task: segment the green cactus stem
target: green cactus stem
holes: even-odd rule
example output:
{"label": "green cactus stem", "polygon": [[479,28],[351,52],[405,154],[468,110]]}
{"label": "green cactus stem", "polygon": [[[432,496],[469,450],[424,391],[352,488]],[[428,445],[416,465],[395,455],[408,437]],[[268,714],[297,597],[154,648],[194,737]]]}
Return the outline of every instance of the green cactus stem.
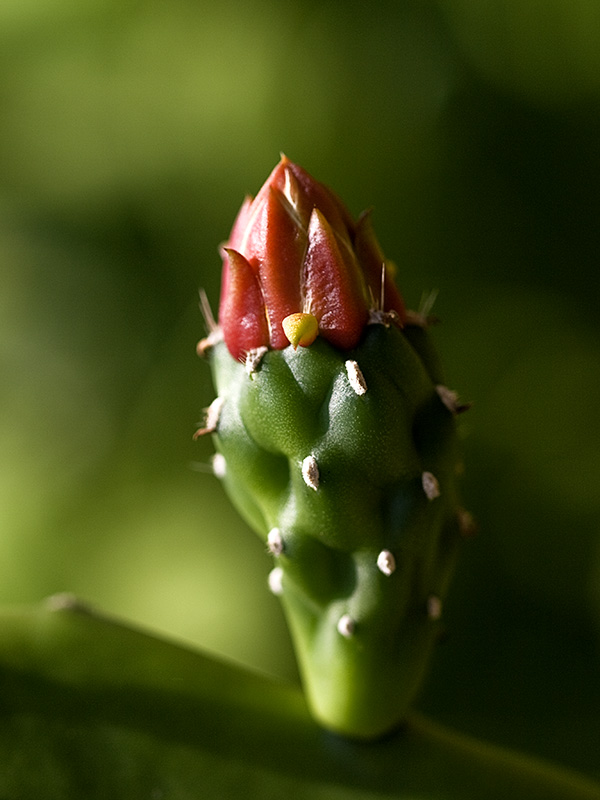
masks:
{"label": "green cactus stem", "polygon": [[[337,198],[284,158],[254,202],[246,202],[224,253],[225,271],[220,320],[199,350],[209,358],[217,393],[198,434],[213,433],[216,450],[214,469],[240,513],[262,538],[274,563],[268,586],[280,598],[289,625],[310,707],[323,726],[350,737],[377,738],[399,725],[419,687],[442,624],[443,605],[459,541],[469,530],[469,518],[460,506],[457,483],[460,461],[455,417],[464,407],[445,385],[423,318],[405,311],[397,290],[390,292],[392,307],[384,303],[385,288],[375,298],[371,259],[380,258],[380,282],[386,287],[386,265],[370,229],[367,241]],[[270,235],[278,241],[281,264],[277,263],[275,250],[263,244]],[[278,234],[282,208],[291,219]],[[291,296],[298,305],[293,312],[284,300]],[[239,259],[234,247],[248,247]],[[245,303],[238,287],[246,286]],[[323,204],[317,214],[313,202]]]}

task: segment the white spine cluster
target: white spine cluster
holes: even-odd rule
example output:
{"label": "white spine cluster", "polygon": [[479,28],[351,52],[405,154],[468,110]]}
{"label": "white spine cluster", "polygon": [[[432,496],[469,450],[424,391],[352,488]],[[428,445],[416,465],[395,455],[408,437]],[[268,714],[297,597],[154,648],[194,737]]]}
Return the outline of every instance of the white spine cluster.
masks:
{"label": "white spine cluster", "polygon": [[301,470],[302,470],[302,476],[305,483],[308,487],[316,491],[318,489],[320,476],[317,462],[314,455],[310,455],[303,459]]}
{"label": "white spine cluster", "polygon": [[360,396],[365,394],[367,391],[367,385],[363,374],[357,362],[353,360],[346,360],[345,366],[349,383],[355,393]]}
{"label": "white spine cluster", "polygon": [[394,555],[388,550],[382,550],[379,554],[377,560],[377,567],[384,575],[389,576],[396,570],[396,561]]}
{"label": "white spine cluster", "polygon": [[269,531],[267,538],[267,546],[270,553],[275,556],[278,556],[282,554],[284,547],[284,543],[279,528],[274,528]]}
{"label": "white spine cluster", "polygon": [[442,602],[439,596],[432,594],[427,597],[427,612],[428,618],[432,621],[436,621],[440,619],[442,614]]}
{"label": "white spine cluster", "polygon": [[348,614],[344,614],[339,620],[337,624],[337,630],[339,634],[346,638],[352,637],[355,631],[355,622],[353,618]]}
{"label": "white spine cluster", "polygon": [[426,471],[422,473],[422,484],[426,497],[431,501],[440,496],[440,490],[439,483],[436,477],[430,472]]}
{"label": "white spine cluster", "polygon": [[248,351],[245,360],[245,370],[248,376],[251,377],[256,373],[261,362],[268,351],[267,346],[262,346]]}
{"label": "white spine cluster", "polygon": [[283,594],[283,571],[281,567],[276,567],[271,570],[268,576],[268,586],[273,595],[280,596]]}
{"label": "white spine cluster", "polygon": [[225,477],[226,473],[226,461],[224,456],[220,453],[215,453],[211,460],[211,464],[213,473],[216,477],[221,479]]}
{"label": "white spine cluster", "polygon": [[218,397],[204,410],[205,416],[205,423],[204,427],[197,430],[194,435],[194,439],[196,439],[207,434],[215,432],[217,428],[224,402],[225,402],[224,398]]}

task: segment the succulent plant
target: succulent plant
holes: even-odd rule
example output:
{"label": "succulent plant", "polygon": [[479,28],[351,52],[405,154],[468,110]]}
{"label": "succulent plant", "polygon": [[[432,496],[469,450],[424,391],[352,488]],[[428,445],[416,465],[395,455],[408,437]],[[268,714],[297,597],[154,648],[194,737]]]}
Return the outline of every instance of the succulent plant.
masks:
{"label": "succulent plant", "polygon": [[293,639],[308,700],[315,717],[327,728],[353,738],[379,737],[400,724],[421,683],[430,654],[441,629],[442,606],[460,539],[472,531],[471,517],[461,508],[457,485],[461,462],[455,416],[465,408],[445,383],[429,334],[427,314],[407,311],[393,280],[395,266],[383,256],[367,212],[355,221],[337,195],[283,156],[256,197],[245,199],[223,251],[223,276],[218,325],[205,308],[210,330],[198,349],[210,362],[217,394],[197,435],[213,433],[216,450],[212,465],[237,508],[265,543],[274,564],[268,580],[272,592],[280,597]]}

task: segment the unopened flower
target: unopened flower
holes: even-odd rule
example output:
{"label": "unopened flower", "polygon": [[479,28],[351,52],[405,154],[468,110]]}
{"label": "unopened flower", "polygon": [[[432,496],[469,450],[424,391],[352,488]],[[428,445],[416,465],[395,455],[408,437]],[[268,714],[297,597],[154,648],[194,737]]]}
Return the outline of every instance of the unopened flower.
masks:
{"label": "unopened flower", "polygon": [[260,536],[274,562],[268,581],[272,592],[279,597],[288,620],[309,705],[318,721],[329,729],[362,740],[386,735],[402,722],[423,678],[426,665],[438,635],[443,603],[459,543],[474,527],[459,501],[457,464],[461,463],[456,425],[462,406],[456,393],[447,388],[427,327],[430,307],[408,313],[393,282],[393,265],[385,259],[372,230],[369,213],[354,220],[337,196],[284,156],[256,197],[245,200],[223,249],[224,270],[218,326],[204,297],[202,303],[209,333],[198,351],[210,361],[217,397],[206,411],[206,422],[197,435],[212,434],[218,453],[212,467],[242,515]]}
{"label": "unopened flower", "polygon": [[355,221],[337,195],[283,156],[256,197],[246,199],[239,212],[228,240],[222,247],[224,265],[219,320],[228,349],[236,359],[243,359],[247,352],[263,347],[282,349],[290,345],[309,346],[318,334],[339,349],[348,350],[356,346],[373,314],[395,319],[402,325],[405,320],[404,304],[392,278],[393,265],[386,260],[375,237],[368,212]]}

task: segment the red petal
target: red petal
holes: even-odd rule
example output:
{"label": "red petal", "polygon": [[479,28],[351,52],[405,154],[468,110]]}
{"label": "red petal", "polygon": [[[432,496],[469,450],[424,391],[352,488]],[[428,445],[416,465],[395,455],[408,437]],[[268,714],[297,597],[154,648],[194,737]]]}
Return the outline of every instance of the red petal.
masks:
{"label": "red petal", "polygon": [[300,195],[303,200],[305,210],[305,218],[307,222],[313,209],[317,207],[338,235],[350,241],[350,234],[355,229],[350,213],[339,197],[326,186],[313,178],[308,172],[292,162],[284,156],[281,162],[285,168],[284,175],[286,171],[292,175],[300,188]]}
{"label": "red petal", "polygon": [[220,246],[221,254],[223,258],[223,262],[220,299],[220,307],[224,302],[228,291],[229,279],[229,260],[225,252],[227,248],[232,248],[239,251],[239,243],[247,226],[252,204],[252,196],[247,196],[238,213],[234,222],[229,238],[226,243]]}
{"label": "red petal", "polygon": [[349,349],[357,345],[368,319],[368,308],[365,287],[358,265],[350,248],[346,246],[344,240],[337,237],[320,210],[315,208],[311,216],[309,227],[309,244],[304,267],[304,291],[309,311],[318,319],[320,335],[340,349]]}
{"label": "red petal", "polygon": [[301,308],[300,291],[300,273],[307,245],[307,234],[294,215],[290,213],[289,205],[279,191],[270,187],[261,199],[261,204],[253,215],[251,226],[244,243],[244,253],[257,273],[262,290],[269,323],[271,348],[282,349],[289,344],[281,326],[282,320],[290,314],[296,312]]}
{"label": "red petal", "polygon": [[268,327],[262,294],[256,274],[244,256],[232,249],[225,248],[225,259],[227,280],[223,285],[219,319],[226,344],[232,356],[237,359],[243,358],[247,351],[263,346],[267,346],[269,342]]}

